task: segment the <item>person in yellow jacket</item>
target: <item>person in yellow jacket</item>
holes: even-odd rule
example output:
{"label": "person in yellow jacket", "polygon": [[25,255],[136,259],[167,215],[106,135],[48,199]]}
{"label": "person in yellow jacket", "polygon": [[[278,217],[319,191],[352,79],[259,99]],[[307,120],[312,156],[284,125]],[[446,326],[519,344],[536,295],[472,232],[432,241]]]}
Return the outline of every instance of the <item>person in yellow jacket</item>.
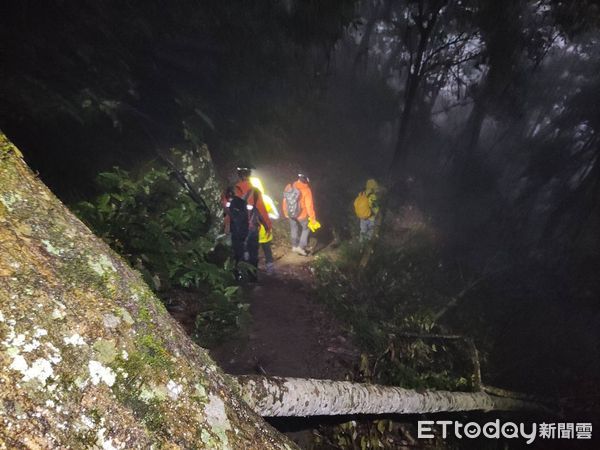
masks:
{"label": "person in yellow jacket", "polygon": [[[263,251],[265,256],[265,260],[266,272],[270,274],[274,274],[274,263],[271,243],[273,238],[272,231],[267,231],[265,227],[260,223],[259,234],[259,244]],[[279,219],[279,214],[276,206],[272,198],[264,193],[264,187],[261,181],[258,177],[250,177],[250,184],[261,192],[264,205],[270,219],[274,220]]]}
{"label": "person in yellow jacket", "polygon": [[380,190],[379,186],[376,180],[370,178],[366,183],[365,190],[358,194],[354,202],[355,213],[360,221],[360,240],[364,241],[372,238],[374,233],[377,214],[379,213],[379,205],[378,194]]}

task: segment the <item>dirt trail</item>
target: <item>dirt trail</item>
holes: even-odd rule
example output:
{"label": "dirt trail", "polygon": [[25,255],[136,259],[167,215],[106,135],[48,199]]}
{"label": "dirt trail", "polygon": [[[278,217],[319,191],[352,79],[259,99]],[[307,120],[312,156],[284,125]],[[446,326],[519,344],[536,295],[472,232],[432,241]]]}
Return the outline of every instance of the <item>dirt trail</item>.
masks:
{"label": "dirt trail", "polygon": [[226,342],[211,351],[212,356],[226,372],[234,374],[266,374],[270,375],[338,379],[344,379],[345,374],[350,371],[358,354],[342,331],[336,320],[316,299],[309,264],[312,258],[286,253],[276,263],[277,274],[271,276],[261,273],[260,282],[253,287],[249,287],[246,296],[250,306],[252,322],[247,333],[240,338]]}

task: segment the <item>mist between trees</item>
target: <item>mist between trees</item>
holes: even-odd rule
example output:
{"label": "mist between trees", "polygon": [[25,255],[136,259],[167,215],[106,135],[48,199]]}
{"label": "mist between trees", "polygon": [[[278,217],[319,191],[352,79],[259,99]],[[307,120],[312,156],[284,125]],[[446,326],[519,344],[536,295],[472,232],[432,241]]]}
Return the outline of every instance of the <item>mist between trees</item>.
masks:
{"label": "mist between trees", "polygon": [[[600,374],[598,290],[600,205],[600,176],[598,136],[600,95],[599,4],[594,0],[576,2],[540,1],[377,0],[326,2],[275,0],[203,2],[181,1],[176,4],[91,1],[76,2],[8,2],[1,19],[0,128],[21,150],[33,170],[68,205],[91,203],[90,214],[102,214],[97,202],[108,190],[93,181],[118,167],[138,182],[153,168],[174,183],[183,200],[169,209],[172,232],[161,256],[189,244],[181,237],[193,221],[207,237],[217,217],[219,193],[239,159],[253,160],[270,191],[277,192],[301,167],[310,171],[321,223],[320,244],[342,241],[341,260],[321,260],[315,268],[321,299],[355,328],[362,346],[386,354],[378,364],[380,371],[396,354],[383,319],[395,302],[410,323],[393,331],[471,337],[479,350],[485,382],[589,408],[598,403],[596,380]],[[231,299],[242,305],[221,255],[207,257],[213,240],[198,238],[193,255],[138,267],[153,287],[193,285],[211,292],[211,312]],[[355,228],[351,202],[371,176],[385,186],[385,221],[369,267],[357,267],[352,239]],[[199,204],[171,177],[174,169],[165,162],[174,148],[180,154],[208,154],[215,168],[202,198],[207,210],[186,222],[178,207]],[[416,386],[424,380],[438,387],[472,387],[469,382],[426,375],[405,364],[401,376]],[[105,231],[135,267],[137,247],[122,240],[117,227]],[[408,342],[406,336],[400,347],[430,358],[434,341]],[[376,299],[367,305],[369,324],[358,321],[366,298]],[[224,329],[238,321],[243,306],[226,318]],[[341,275],[357,273],[344,288],[336,287]],[[385,372],[388,381],[399,373]]]}

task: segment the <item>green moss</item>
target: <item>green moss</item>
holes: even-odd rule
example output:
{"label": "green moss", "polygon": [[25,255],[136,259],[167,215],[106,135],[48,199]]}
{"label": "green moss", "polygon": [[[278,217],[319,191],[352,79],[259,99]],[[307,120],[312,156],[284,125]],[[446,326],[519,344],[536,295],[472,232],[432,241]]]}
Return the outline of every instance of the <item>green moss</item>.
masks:
{"label": "green moss", "polygon": [[168,436],[168,430],[164,416],[163,407],[161,403],[157,400],[153,400],[146,404],[145,405],[145,410],[143,415],[142,420],[148,429],[153,432],[159,435]]}
{"label": "green moss", "polygon": [[170,358],[170,356],[161,339],[151,334],[140,335],[136,340],[136,345],[142,355],[142,358],[147,365],[155,369],[164,369],[170,372],[173,368],[173,364]]}
{"label": "green moss", "polygon": [[91,269],[87,264],[87,259],[82,255],[78,255],[77,257],[71,258],[66,258],[62,266],[60,275],[64,278],[69,285],[76,287],[82,287],[91,288],[100,292],[104,291],[104,279]]}
{"label": "green moss", "polygon": [[16,146],[14,146],[2,132],[0,132],[0,159],[5,159],[14,155],[20,158],[24,157],[23,156]]}
{"label": "green moss", "polygon": [[144,305],[143,305],[139,307],[137,319],[146,324],[151,324],[152,322],[152,317],[148,308]]}
{"label": "green moss", "polygon": [[102,419],[102,415],[100,411],[96,408],[92,408],[88,413],[89,417],[95,422],[93,423],[100,423]]}
{"label": "green moss", "polygon": [[[81,352],[81,348],[76,348],[65,346],[60,348],[62,359],[60,367],[66,367],[71,369],[60,371],[57,381],[59,391],[64,393],[69,391],[69,395],[73,398],[82,396],[82,389],[88,379],[87,364],[87,354]],[[80,367],[79,371],[73,370]]]}
{"label": "green moss", "polygon": [[136,417],[140,420],[153,432],[165,432],[165,426],[164,413],[162,410],[161,400],[157,399],[144,400],[139,396],[140,391],[138,390],[122,389],[117,391],[117,397],[122,404],[133,412]]}
{"label": "green moss", "polygon": [[81,444],[81,448],[95,448],[97,445],[97,438],[96,433],[92,430],[82,430],[74,434],[74,440],[77,444]]}
{"label": "green moss", "polygon": [[150,334],[143,334],[136,338],[134,347],[136,350],[128,354],[126,358],[122,355],[116,356],[110,365],[117,375],[117,383],[113,386],[113,391],[120,402],[138,412],[140,417],[144,416],[146,405],[150,402],[164,400],[167,396],[161,394],[156,387],[161,385],[170,374],[174,373],[176,369],[162,340]]}
{"label": "green moss", "polygon": [[123,406],[132,411],[137,418],[152,432],[166,437],[168,431],[166,425],[165,414],[163,402],[167,395],[159,392],[157,388],[153,388],[150,379],[154,373],[147,365],[148,358],[146,354],[136,352],[128,356],[126,360],[120,357],[116,359],[112,366],[117,373],[117,382],[113,387],[113,391],[117,399]]}

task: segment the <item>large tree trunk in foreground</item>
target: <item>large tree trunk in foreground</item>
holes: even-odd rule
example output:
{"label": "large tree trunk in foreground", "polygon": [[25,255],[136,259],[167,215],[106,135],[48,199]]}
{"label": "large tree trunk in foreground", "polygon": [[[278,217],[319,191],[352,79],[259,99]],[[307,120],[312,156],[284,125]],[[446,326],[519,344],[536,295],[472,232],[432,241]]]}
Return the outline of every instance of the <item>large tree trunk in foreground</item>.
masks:
{"label": "large tree trunk in foreground", "polygon": [[281,416],[347,415],[356,414],[414,414],[444,412],[475,411],[545,410],[541,405],[517,399],[493,396],[483,392],[470,393],[466,392],[432,391],[418,392],[414,390],[395,387],[364,384],[340,381],[252,376],[241,376],[236,378],[242,387],[243,398],[259,414],[266,417]]}
{"label": "large tree trunk in foreground", "polygon": [[235,394],[237,387],[220,370],[204,351],[190,340],[136,273],[64,207],[24,164],[17,149],[0,132],[0,448],[211,448],[289,449],[295,445],[270,427]]}

